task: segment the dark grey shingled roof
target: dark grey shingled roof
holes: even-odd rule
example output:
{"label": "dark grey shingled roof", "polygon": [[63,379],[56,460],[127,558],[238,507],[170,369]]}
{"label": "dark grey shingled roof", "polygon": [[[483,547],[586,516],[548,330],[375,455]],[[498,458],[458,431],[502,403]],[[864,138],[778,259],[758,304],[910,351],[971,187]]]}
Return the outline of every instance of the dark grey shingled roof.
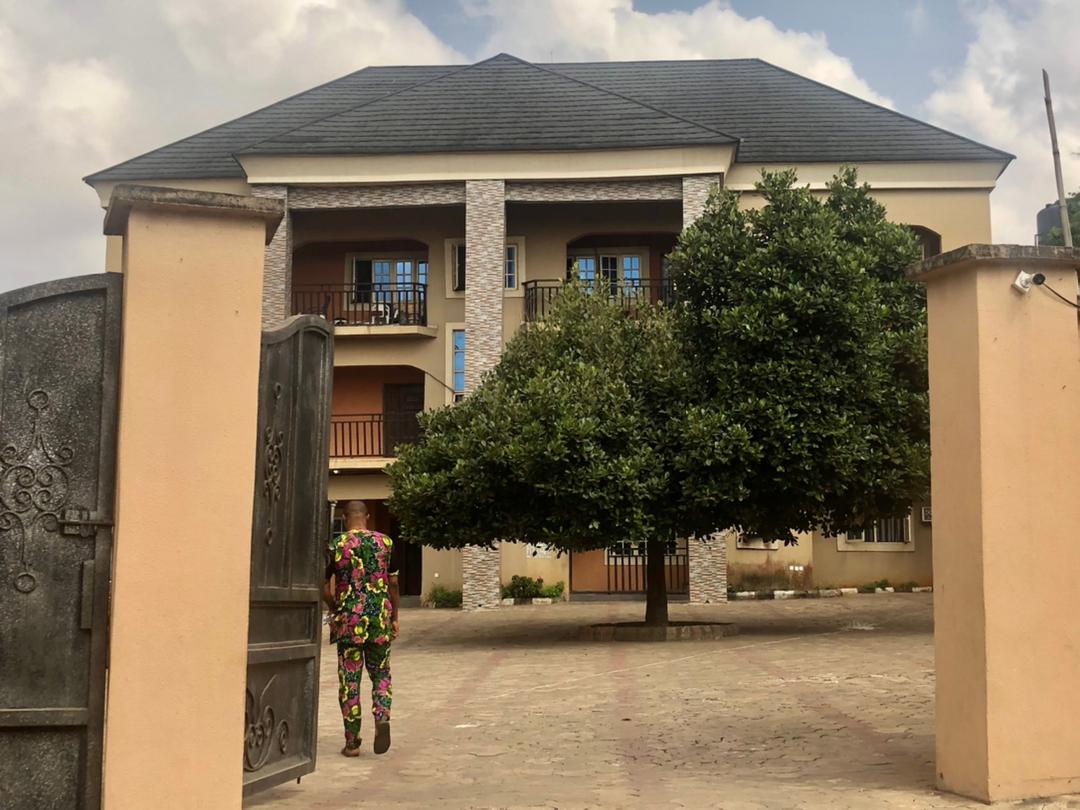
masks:
{"label": "dark grey shingled roof", "polygon": [[500,151],[575,150],[654,147],[700,144],[733,144],[737,140],[713,127],[692,122],[612,91],[602,89],[508,55],[501,55],[267,139],[241,151],[256,154],[365,154]]}
{"label": "dark grey shingled roof", "polygon": [[867,102],[756,59],[681,61],[534,64],[502,54],[471,66],[370,67],[222,125],[132,159],[88,177],[87,181],[244,176],[234,154],[362,154],[634,148],[738,142],[738,163],[951,160],[1008,160],[1013,156]]}
{"label": "dark grey shingled roof", "polygon": [[804,162],[960,160],[1004,160],[1014,156],[850,95],[758,59],[559,64],[550,66],[561,73],[631,97],[710,127],[718,127],[741,138],[737,161],[753,163]]}

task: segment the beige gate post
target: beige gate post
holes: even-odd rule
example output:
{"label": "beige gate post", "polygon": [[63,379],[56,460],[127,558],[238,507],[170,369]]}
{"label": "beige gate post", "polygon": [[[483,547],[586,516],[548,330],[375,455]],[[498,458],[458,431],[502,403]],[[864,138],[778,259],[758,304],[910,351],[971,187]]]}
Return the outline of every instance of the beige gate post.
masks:
{"label": "beige gate post", "polygon": [[124,236],[123,271],[125,275],[118,444],[117,520],[112,591],[109,690],[106,717],[104,804],[106,810],[132,810],[204,807],[225,810],[241,806],[250,541],[257,424],[257,396],[264,247],[283,215],[280,201],[211,193],[122,186],[114,189],[105,221],[105,234]]}
{"label": "beige gate post", "polygon": [[[1080,573],[1080,336],[1075,302],[1080,254],[1063,248],[971,245],[925,261],[912,276],[927,283],[928,298],[934,547],[937,783],[940,788],[990,802],[1080,792],[1080,622],[1077,618],[1077,578]],[[1020,271],[1045,274],[1046,285],[1021,293],[1011,286]]]}

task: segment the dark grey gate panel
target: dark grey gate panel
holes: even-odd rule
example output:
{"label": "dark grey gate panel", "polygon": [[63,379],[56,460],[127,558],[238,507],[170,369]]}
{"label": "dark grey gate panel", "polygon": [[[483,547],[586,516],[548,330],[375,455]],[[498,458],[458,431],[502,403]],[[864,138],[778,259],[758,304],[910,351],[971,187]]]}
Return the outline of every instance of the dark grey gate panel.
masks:
{"label": "dark grey gate panel", "polygon": [[263,336],[259,392],[259,428],[253,522],[247,687],[245,696],[244,793],[248,795],[314,771],[316,750],[319,654],[321,638],[320,598],[329,515],[326,496],[334,335],[324,318],[298,315]]}
{"label": "dark grey gate panel", "polygon": [[117,389],[122,276],[104,273],[47,283],[0,295],[0,808],[92,810],[100,805],[106,654],[115,475]]}

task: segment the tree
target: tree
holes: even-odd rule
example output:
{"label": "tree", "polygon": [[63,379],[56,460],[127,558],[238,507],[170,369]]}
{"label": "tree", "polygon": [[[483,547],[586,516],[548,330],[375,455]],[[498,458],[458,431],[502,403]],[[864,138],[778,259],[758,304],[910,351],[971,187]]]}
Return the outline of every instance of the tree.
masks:
{"label": "tree", "polygon": [[548,320],[520,331],[509,343],[496,369],[460,404],[422,416],[422,442],[404,449],[390,470],[394,490],[389,505],[399,519],[404,537],[437,548],[486,545],[505,540],[548,544],[563,552],[606,548],[620,540],[647,545],[647,623],[666,624],[668,616],[664,566],[666,541],[693,534],[697,528],[685,507],[676,454],[682,451],[673,425],[683,414],[687,369],[673,335],[669,313],[644,305],[633,317],[583,286],[567,286]]}
{"label": "tree", "polygon": [[[1074,246],[1080,246],[1080,190],[1066,197],[1066,207],[1068,212],[1072,239]],[[1064,244],[1062,227],[1059,222],[1051,228],[1042,243],[1048,245],[1056,245],[1060,246]],[[1056,208],[1054,217],[1058,216]]]}
{"label": "tree", "polygon": [[691,501],[687,506],[752,535],[794,543],[794,531],[844,531],[874,517],[902,512],[927,489],[929,470],[925,305],[922,289],[904,277],[904,269],[920,257],[916,241],[908,229],[886,221],[884,208],[858,182],[854,169],[844,169],[829,185],[826,200],[796,185],[795,172],[765,173],[757,186],[767,205],[757,210],[740,210],[737,195],[723,190],[712,197],[703,218],[684,232],[670,263],[679,299],[676,332],[683,352],[695,359],[689,373],[696,401],[688,408],[681,429],[684,450],[678,456]]}
{"label": "tree", "polygon": [[677,537],[695,537],[734,527],[748,534],[794,542],[794,530],[843,531],[873,517],[898,513],[924,492],[929,478],[925,305],[921,290],[902,273],[921,254],[911,231],[886,221],[884,210],[847,169],[831,182],[827,200],[795,186],[795,173],[765,174],[758,187],[767,204],[759,210],[740,211],[738,196],[725,190],[713,195],[702,218],[684,232],[670,262],[678,300],[673,310],[644,307],[633,317],[585,287],[565,289],[550,319],[516,334],[495,370],[460,404],[422,417],[423,441],[404,449],[390,471],[394,489],[390,504],[407,539],[438,548],[489,545],[501,539],[549,544],[562,551],[600,549],[621,540],[647,544],[647,623],[666,624],[665,543]]}

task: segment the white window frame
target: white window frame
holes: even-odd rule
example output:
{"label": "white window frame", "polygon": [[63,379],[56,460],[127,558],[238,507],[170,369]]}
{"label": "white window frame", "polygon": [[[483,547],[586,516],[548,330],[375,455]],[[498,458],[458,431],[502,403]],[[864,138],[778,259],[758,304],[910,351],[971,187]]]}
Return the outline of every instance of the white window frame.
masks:
{"label": "white window frame", "polygon": [[760,537],[739,534],[736,539],[736,548],[740,550],[753,550],[776,551],[781,548],[781,541],[777,540],[773,540],[767,541]]}
{"label": "white window frame", "polygon": [[911,511],[904,519],[907,524],[907,541],[870,541],[860,538],[850,538],[845,534],[840,534],[836,536],[837,550],[843,552],[860,551],[894,553],[913,553],[915,549],[915,540],[913,515]]}
{"label": "white window frame", "polygon": [[355,297],[355,264],[357,260],[367,260],[373,263],[373,284],[374,282],[374,262],[387,262],[390,267],[390,290],[399,289],[396,268],[397,262],[412,261],[412,284],[419,284],[419,268],[422,263],[427,263],[427,277],[428,293],[430,293],[431,271],[431,263],[428,253],[420,251],[365,251],[347,253],[345,257],[345,286],[351,291],[346,297],[345,304],[347,309],[371,308],[379,305],[379,301],[358,301]]}
{"label": "white window frame", "polygon": [[345,286],[353,287],[355,283],[355,263],[357,259],[388,262],[391,268],[390,279],[391,285],[396,287],[396,263],[400,261],[413,261],[413,283],[418,283],[418,272],[420,263],[427,263],[428,267],[427,278],[427,283],[430,289],[431,277],[431,262],[427,253],[420,251],[379,251],[375,252],[351,252],[346,254],[345,261]]}
{"label": "white window frame", "polygon": [[596,278],[594,283],[603,283],[602,257],[612,256],[616,257],[616,287],[625,295],[624,258],[629,257],[634,257],[638,259],[640,271],[639,284],[650,284],[655,282],[650,275],[650,251],[649,247],[622,247],[567,250],[565,259],[575,261],[580,258],[594,258],[596,262]]}
{"label": "white window frame", "polygon": [[[527,279],[526,256],[526,240],[524,236],[507,236],[505,242],[507,247],[514,246],[517,253],[517,265],[516,272],[518,285],[514,288],[507,288],[505,284],[506,278],[505,253],[502,276],[503,293],[505,297],[524,297],[524,283]],[[465,239],[446,239],[444,249],[445,254],[446,288],[446,298],[465,298],[465,291],[454,290],[454,283],[456,272],[457,248],[465,244]],[[466,255],[466,290],[468,286],[468,259]]]}

